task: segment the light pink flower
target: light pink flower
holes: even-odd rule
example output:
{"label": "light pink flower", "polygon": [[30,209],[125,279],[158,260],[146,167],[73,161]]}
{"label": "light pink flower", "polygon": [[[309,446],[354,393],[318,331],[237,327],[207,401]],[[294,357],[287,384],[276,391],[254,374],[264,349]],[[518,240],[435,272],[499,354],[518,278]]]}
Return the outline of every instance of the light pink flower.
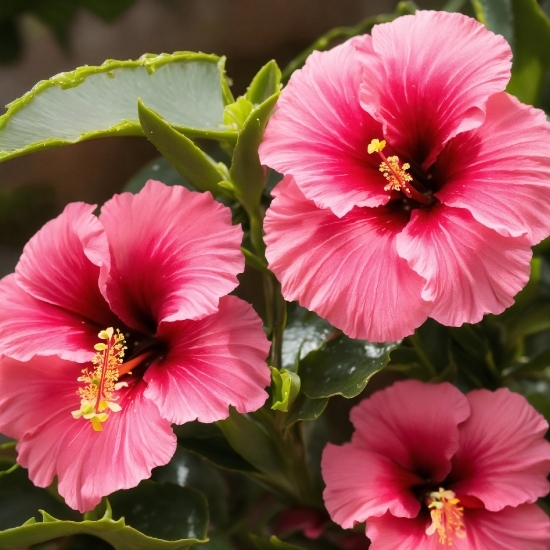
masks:
{"label": "light pink flower", "polygon": [[201,194],[150,180],[138,195],[119,194],[105,204],[99,217],[93,216],[94,206],[81,203],[70,204],[58,218],[45,225],[27,244],[14,273],[0,281],[0,355],[6,356],[0,360],[0,431],[17,439],[18,460],[37,486],[48,486],[57,474],[59,490],[71,507],[84,511],[93,508],[103,496],[119,489],[133,487],[149,475],[153,467],[167,463],[175,451],[176,438],[169,424],[191,421],[211,422],[228,417],[229,404],[241,412],[254,411],[264,403],[270,376],[265,360],[269,347],[260,319],[248,303],[227,294],[237,286],[237,275],[245,266],[240,249],[242,229],[231,225],[231,211],[213,200],[209,193]]}
{"label": "light pink flower", "polygon": [[351,442],[340,447],[330,444],[325,448],[322,460],[322,471],[326,486],[324,494],[325,503],[333,520],[345,528],[367,521],[366,534],[372,540],[371,550],[433,550],[452,547],[458,550],[548,550],[550,546],[550,519],[534,502],[550,490],[547,476],[550,470],[550,443],[543,438],[549,424],[521,396],[506,389],[473,391],[465,395],[448,383],[432,385],[410,380],[397,383],[363,401],[350,412],[355,430]]}
{"label": "light pink flower", "polygon": [[314,52],[283,91],[260,148],[261,161],[285,175],[265,220],[268,263],[281,282],[284,296],[314,311],[350,336],[378,341],[395,340],[411,333],[429,316],[446,325],[478,322],[486,312],[498,314],[513,303],[513,296],[528,282],[531,246],[550,234],[550,127],[543,112],[525,105],[503,91],[510,77],[511,51],[505,40],[471,18],[455,13],[421,11],[372,28],[372,34],[354,38],[327,52]]}

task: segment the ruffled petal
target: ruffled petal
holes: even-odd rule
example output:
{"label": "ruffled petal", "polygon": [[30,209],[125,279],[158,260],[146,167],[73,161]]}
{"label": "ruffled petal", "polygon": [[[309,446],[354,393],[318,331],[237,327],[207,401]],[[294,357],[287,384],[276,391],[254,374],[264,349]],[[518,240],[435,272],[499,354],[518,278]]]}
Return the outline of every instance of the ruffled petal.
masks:
{"label": "ruffled petal", "polygon": [[397,249],[400,256],[408,261],[411,268],[427,280],[422,292],[423,299],[434,301],[430,316],[446,326],[459,326],[465,322],[476,323],[487,313],[498,314],[514,303],[513,297],[524,287],[529,278],[532,252],[527,239],[505,237],[477,222],[467,210],[447,207],[439,204],[429,209],[418,209],[413,212],[409,224],[397,238]]}
{"label": "ruffled petal", "polygon": [[475,550],[479,549],[502,550],[548,550],[550,546],[550,520],[547,514],[536,505],[532,504],[527,504],[516,507],[507,507],[498,512],[492,512],[482,509],[465,509],[466,539],[462,540],[462,545],[457,545],[457,550]]}
{"label": "ruffled petal", "polygon": [[[390,512],[380,517],[373,517],[367,522],[366,533],[371,540],[370,550],[441,550],[446,547],[440,544],[437,535],[428,536],[425,532],[431,522],[430,517],[426,510],[414,518],[407,518],[395,517]],[[455,539],[452,550],[489,550],[482,547],[463,547],[461,539]]]}
{"label": "ruffled petal", "polygon": [[446,205],[468,209],[477,221],[505,236],[526,236],[532,246],[550,234],[550,126],[543,111],[522,104],[515,98],[504,92],[491,97],[488,102],[485,122],[477,129],[460,135],[450,141],[437,160],[435,180],[442,184],[442,189],[435,195]]}
{"label": "ruffled petal", "polygon": [[[387,203],[390,195],[383,189],[386,182],[378,170],[380,162],[378,155],[368,155],[367,148],[371,140],[383,138],[381,125],[362,109],[359,103],[359,90],[362,74],[362,66],[357,57],[353,43],[349,41],[326,52],[314,52],[309,56],[304,68],[294,73],[281,95],[276,110],[269,122],[259,151],[261,162],[282,173],[292,175],[305,196],[322,208],[330,208],[339,218],[356,206],[366,206],[373,207]],[[362,42],[371,41],[370,37],[362,37]]]}
{"label": "ruffled petal", "polygon": [[351,528],[357,523],[361,523],[373,516],[380,516],[387,512],[400,517],[416,517],[421,505],[410,488],[421,483],[422,479],[409,471],[404,470],[390,458],[358,448],[351,444],[340,446],[329,444],[324,448],[321,467],[323,478],[326,485],[323,495],[326,507],[333,520],[344,528]]}
{"label": "ruffled petal", "polygon": [[166,342],[169,350],[166,358],[150,365],[143,378],[149,385],[144,395],[157,404],[163,417],[173,423],[180,424],[197,419],[201,422],[211,422],[227,418],[230,404],[242,413],[251,412],[261,407],[267,398],[265,387],[270,383],[270,372],[265,361],[270,345],[262,328],[262,322],[249,304],[233,296],[221,298],[218,312],[197,321],[188,321],[162,324],[159,329],[158,338]]}
{"label": "ruffled petal", "polygon": [[512,51],[503,37],[492,33],[472,18],[456,13],[419,11],[414,15],[400,17],[393,22],[375,26],[372,31],[373,48],[381,62],[366,64],[361,89],[361,103],[365,110],[384,125],[384,138],[397,149],[405,162],[413,160],[426,167],[432,164],[448,140],[459,133],[475,128],[483,122],[485,115],[485,105],[490,95],[503,91],[510,77]]}
{"label": "ruffled petal", "polygon": [[170,187],[150,179],[139,194],[124,193],[116,196],[103,206],[100,219],[104,226],[111,248],[114,272],[107,285],[107,296],[112,308],[128,326],[147,333],[154,332],[159,322],[201,318],[216,311],[219,299],[234,289],[238,283],[236,275],[244,270],[244,259],[240,249],[242,230],[239,226],[232,226],[230,209],[216,202],[209,193],[196,193],[179,186]]}
{"label": "ruffled petal", "polygon": [[108,273],[110,266],[109,250],[106,235],[101,224],[93,213],[95,206],[82,203],[71,203],[66,207],[61,215],[47,223],[28,242],[16,267],[16,281],[18,286],[34,297],[50,304],[56,305],[70,312],[97,323],[104,328],[113,324],[113,316],[100,290]]}
{"label": "ruffled petal", "polygon": [[80,384],[77,379],[83,366],[55,358],[38,358],[22,363],[4,357],[0,363],[0,431],[20,439],[17,446],[18,462],[29,470],[29,476],[36,485],[44,487],[50,484],[55,474],[58,478],[58,489],[68,505],[82,512],[94,508],[104,496],[117,490],[136,486],[141,480],[149,477],[153,467],[167,463],[175,452],[176,440],[169,423],[160,417],[157,407],[143,396],[145,384],[139,381],[130,382],[130,386],[117,391],[121,412],[111,412],[101,432],[94,432],[88,420],[72,418],[71,411],[78,410],[81,403],[76,391]]}
{"label": "ruffled petal", "polygon": [[550,491],[550,484],[547,479],[550,469],[550,443],[544,439],[549,424],[522,396],[511,392],[507,389],[500,389],[495,392],[484,390],[473,391],[466,395],[472,411],[470,418],[460,426],[460,447],[453,460],[452,489],[458,494],[465,494],[479,498],[488,510],[497,511],[507,506],[515,506],[527,502],[532,503]]}
{"label": "ruffled petal", "polygon": [[384,390],[377,392],[351,410],[350,419],[356,429],[351,442],[356,446],[389,458],[406,471],[415,473],[427,482],[440,483],[451,471],[451,460],[459,446],[459,424],[468,418],[470,409],[467,399],[458,389],[448,383],[434,385],[412,380],[398,382]]}
{"label": "ruffled petal", "polygon": [[93,346],[97,341],[97,332],[102,329],[76,314],[35,298],[20,288],[15,281],[15,274],[10,274],[0,281],[0,355],[5,355],[25,362],[35,355],[56,355],[64,359],[80,362],[90,361],[95,353]]}
{"label": "ruffled petal", "polygon": [[269,266],[281,282],[283,294],[288,301],[298,300],[300,304],[325,318],[352,338],[363,338],[372,341],[387,341],[399,339],[411,333],[427,318],[431,305],[419,297],[425,281],[410,269],[405,261],[396,254],[395,240],[407,221],[384,207],[373,209],[356,209],[340,219],[329,210],[317,208],[313,202],[306,199],[291,178],[287,177],[276,187],[276,197],[267,213],[264,225]]}

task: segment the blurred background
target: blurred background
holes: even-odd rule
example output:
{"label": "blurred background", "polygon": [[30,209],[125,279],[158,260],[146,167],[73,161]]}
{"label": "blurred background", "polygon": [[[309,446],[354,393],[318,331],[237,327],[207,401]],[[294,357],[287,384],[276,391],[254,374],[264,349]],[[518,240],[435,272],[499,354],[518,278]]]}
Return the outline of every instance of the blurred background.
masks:
{"label": "blurred background", "polygon": [[[394,11],[395,0],[181,0],[0,0],[0,104],[5,105],[27,92],[40,80],[83,65],[100,65],[106,58],[135,59],[145,52],[156,53],[186,50],[227,55],[227,71],[233,82],[234,96],[243,93],[255,72],[268,60],[276,59],[281,68],[320,35],[337,25],[352,26],[371,15]],[[0,163],[0,277],[12,271],[24,243],[44,222],[58,214],[68,202],[80,200],[100,204],[122,188],[131,176],[159,153],[145,138],[126,137],[94,140],[70,146],[52,149]],[[420,3],[422,7],[438,7],[442,2],[428,0]]]}

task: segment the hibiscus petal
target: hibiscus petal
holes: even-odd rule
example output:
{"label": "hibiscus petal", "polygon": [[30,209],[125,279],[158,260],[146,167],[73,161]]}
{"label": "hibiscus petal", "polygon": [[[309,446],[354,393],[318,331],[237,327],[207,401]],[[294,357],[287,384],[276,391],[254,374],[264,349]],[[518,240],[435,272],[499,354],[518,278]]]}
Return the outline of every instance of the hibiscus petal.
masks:
{"label": "hibiscus petal", "polygon": [[167,463],[175,452],[176,440],[168,422],[160,417],[157,407],[143,396],[145,383],[137,382],[117,392],[122,411],[110,414],[101,432],[93,431],[91,424],[82,418],[74,419],[70,412],[78,409],[81,403],[76,391],[80,385],[77,380],[81,370],[81,365],[54,358],[38,358],[22,363],[4,357],[0,363],[0,431],[20,439],[17,446],[19,463],[29,469],[29,476],[36,485],[44,487],[51,483],[55,474],[59,477],[58,490],[70,506],[82,512],[94,508],[104,496],[117,490],[136,486],[140,480],[149,477],[153,467]]}
{"label": "hibiscus petal", "polygon": [[498,314],[514,303],[513,297],[524,287],[529,278],[532,252],[527,239],[505,237],[477,222],[467,210],[447,207],[439,204],[429,210],[421,209],[415,210],[408,225],[397,238],[397,249],[400,256],[407,259],[412,269],[427,280],[422,293],[423,299],[435,301],[430,316],[446,326],[459,326],[465,322],[478,323],[486,313]]}
{"label": "hibiscus petal", "polygon": [[444,187],[435,195],[446,205],[468,209],[477,221],[505,236],[516,236],[526,235],[531,245],[536,244],[550,233],[550,126],[543,111],[522,104],[515,98],[504,92],[491,97],[487,104],[487,115],[484,123],[477,129],[460,135],[450,141],[437,160],[436,181],[440,181]]}
{"label": "hibiscus petal", "polygon": [[[373,138],[382,139],[382,126],[362,109],[359,103],[359,89],[362,73],[362,67],[357,57],[353,42],[349,41],[326,52],[313,52],[309,57],[304,68],[295,72],[283,91],[265,132],[264,140],[259,149],[261,162],[282,173],[292,175],[305,196],[323,208],[330,208],[339,218],[356,206],[378,206],[386,203],[390,196],[383,189],[386,182],[378,170],[380,162],[378,155],[369,155],[366,148]],[[362,41],[370,41],[370,37],[365,37]]]}
{"label": "hibiscus petal", "polygon": [[153,332],[160,322],[200,318],[216,311],[219,299],[234,289],[238,283],[236,275],[244,270],[244,259],[240,250],[242,228],[231,225],[231,212],[228,208],[216,202],[209,193],[194,193],[180,186],[169,187],[150,179],[139,194],[124,193],[116,196],[103,206],[100,219],[105,228],[113,256],[113,276],[108,281],[107,296],[113,310],[131,327],[146,332]]}
{"label": "hibiscus petal", "polygon": [[507,507],[498,512],[492,512],[482,509],[465,510],[466,538],[462,541],[462,545],[457,545],[457,550],[483,549],[498,550],[548,550],[550,546],[550,520],[545,512],[536,505],[532,504],[526,504],[516,507]]}
{"label": "hibiscus petal", "polygon": [[550,443],[543,438],[549,425],[522,396],[511,392],[507,389],[500,389],[495,392],[484,390],[473,391],[466,395],[472,410],[470,418],[460,426],[460,447],[453,460],[453,490],[458,494],[462,493],[479,498],[488,510],[497,511],[507,506],[515,506],[527,502],[532,503],[549,492],[550,484],[547,479],[550,468]]}
{"label": "hibiscus petal", "polygon": [[351,528],[357,523],[361,523],[373,516],[380,516],[389,511],[395,516],[404,517],[416,517],[421,506],[410,487],[422,483],[422,479],[410,472],[402,469],[392,459],[356,447],[352,444],[347,444],[340,447],[328,443],[324,450],[321,464],[323,477],[326,485],[323,495],[326,507],[333,520],[344,528]]}
{"label": "hibiscus petal", "polygon": [[15,274],[10,274],[0,281],[0,354],[25,362],[35,355],[57,355],[64,359],[80,362],[90,361],[95,353],[93,346],[97,341],[98,327],[79,316],[56,306],[35,298],[20,288],[15,281]]}
{"label": "hibiscus petal", "polygon": [[473,19],[457,13],[419,11],[415,15],[401,17],[390,23],[375,26],[372,31],[373,48],[379,58],[379,64],[366,63],[361,90],[361,103],[364,109],[384,125],[384,138],[399,151],[406,163],[414,160],[425,168],[433,163],[446,142],[456,134],[478,127],[484,120],[486,102],[490,95],[503,91],[509,79],[512,53],[509,46],[502,36],[495,35]]}
{"label": "hibiscus petal", "polygon": [[424,280],[411,270],[405,261],[397,256],[395,242],[406,221],[384,207],[376,209],[356,209],[342,218],[336,217],[330,210],[317,208],[313,202],[306,199],[291,178],[287,177],[277,187],[276,197],[267,213],[264,228],[266,233],[267,257],[270,267],[282,284],[282,293],[288,301],[298,300],[300,304],[325,318],[352,338],[363,338],[373,341],[387,341],[399,339],[411,333],[427,318],[431,305],[421,299],[420,295]]}
{"label": "hibiscus petal", "polygon": [[104,229],[93,212],[96,206],[83,203],[71,203],[66,207],[61,215],[47,223],[28,242],[16,267],[16,281],[18,286],[37,299],[60,307],[106,327],[113,323],[113,316],[100,291],[110,267],[109,249]]}
{"label": "hibiscus petal", "polygon": [[[380,517],[373,517],[367,522],[366,533],[371,540],[370,550],[440,550],[445,547],[440,544],[437,535],[427,536],[425,532],[431,522],[429,515],[426,510],[415,518],[400,518],[388,513]],[[452,550],[471,550],[470,547],[464,548],[461,539],[455,539]]]}
{"label": "hibiscus petal", "polygon": [[437,483],[443,480],[451,470],[451,459],[459,446],[459,424],[468,418],[470,411],[467,399],[458,389],[448,383],[432,385],[413,380],[398,382],[384,390],[377,392],[351,410],[350,418],[356,430],[352,439],[353,444],[364,449],[389,458],[405,470],[421,476],[426,482],[430,481]]}
{"label": "hibiscus petal", "polygon": [[146,371],[144,379],[149,385],[145,393],[146,397],[154,401],[159,408],[163,417],[171,422],[180,424],[197,419],[202,422],[211,422],[227,418],[230,404],[242,413],[254,411],[261,407],[267,398],[265,387],[270,383],[270,371],[265,362],[270,345],[262,328],[262,322],[249,304],[233,296],[221,298],[218,312],[197,321],[186,321],[174,323],[163,323],[159,329],[158,338],[167,342],[169,352],[164,360],[155,362]]}

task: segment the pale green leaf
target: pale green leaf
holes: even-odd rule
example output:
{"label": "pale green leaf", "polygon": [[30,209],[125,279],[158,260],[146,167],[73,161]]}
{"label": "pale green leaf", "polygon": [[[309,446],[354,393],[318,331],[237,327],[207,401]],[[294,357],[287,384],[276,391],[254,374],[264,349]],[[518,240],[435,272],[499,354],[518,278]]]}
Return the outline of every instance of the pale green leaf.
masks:
{"label": "pale green leaf", "polygon": [[138,117],[137,102],[138,98],[165,120],[190,137],[201,137],[234,140],[237,134],[223,125],[223,115],[227,97],[223,57],[187,52],[177,52],[173,54],[147,54],[135,61],[121,61],[109,60],[99,67],[86,66],[67,73],[62,73],[38,84],[29,92],[8,106],[8,112],[0,118],[0,160],[6,159],[50,147],[73,143],[92,138],[119,135],[143,135]]}

